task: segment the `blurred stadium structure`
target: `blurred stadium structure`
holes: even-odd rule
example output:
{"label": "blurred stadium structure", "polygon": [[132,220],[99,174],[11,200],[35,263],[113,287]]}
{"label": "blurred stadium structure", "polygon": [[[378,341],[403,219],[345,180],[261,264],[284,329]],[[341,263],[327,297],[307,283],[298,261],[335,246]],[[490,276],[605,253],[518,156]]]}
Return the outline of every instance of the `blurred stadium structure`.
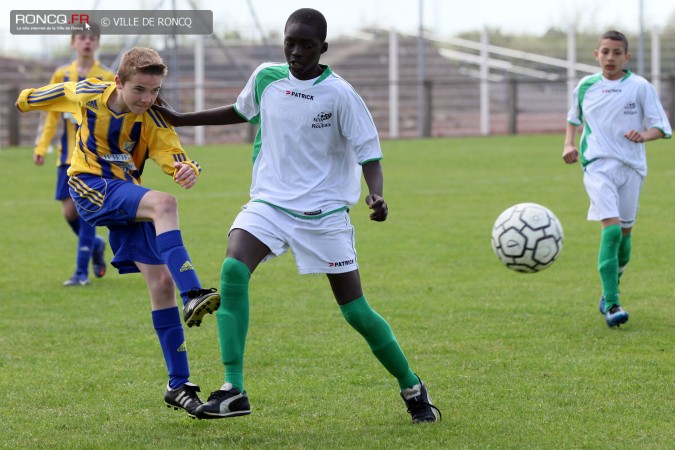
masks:
{"label": "blurred stadium structure", "polygon": [[[531,133],[564,132],[570,90],[582,76],[600,71],[592,55],[598,34],[588,35],[561,32],[524,41],[497,33],[489,36],[477,34],[470,39],[437,40],[428,37],[424,41],[424,81],[419,79],[418,37],[393,33],[387,30],[364,30],[356,36],[338,38],[329,42],[329,50],[321,59],[355,87],[370,109],[383,139],[428,136],[435,137]],[[207,37],[184,46],[170,45],[161,52],[169,67],[169,74],[163,86],[163,93],[177,110],[184,111],[217,107],[233,102],[252,71],[261,62],[273,60],[282,61],[281,39],[278,35],[270,45],[269,39],[256,43]],[[20,89],[45,85],[55,68],[69,61],[66,57],[52,60],[35,60],[0,57],[0,146],[17,145],[33,145],[40,120],[39,114],[19,114],[13,106]],[[675,122],[675,27],[646,36],[645,45],[646,77],[656,85],[671,122]],[[252,139],[253,130],[248,124],[227,127],[178,128],[184,144],[240,142]],[[125,47],[111,51],[100,51],[98,56],[102,63],[112,67]],[[635,71],[636,46],[632,45],[633,58],[627,67]],[[637,37],[628,35],[631,44],[637,43]],[[519,42],[521,48],[512,48]]]}

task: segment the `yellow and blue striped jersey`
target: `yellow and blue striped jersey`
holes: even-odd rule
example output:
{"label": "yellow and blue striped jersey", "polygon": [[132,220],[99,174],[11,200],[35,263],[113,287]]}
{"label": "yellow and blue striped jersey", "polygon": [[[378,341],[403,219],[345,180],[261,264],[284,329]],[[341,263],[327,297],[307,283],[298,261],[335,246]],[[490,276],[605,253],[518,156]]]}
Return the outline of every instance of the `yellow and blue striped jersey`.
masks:
{"label": "yellow and blue striped jersey", "polygon": [[22,91],[16,104],[23,113],[32,110],[56,111],[70,113],[80,125],[76,139],[76,147],[67,175],[92,174],[107,178],[123,179],[141,185],[141,175],[145,162],[149,158],[155,161],[166,174],[174,175],[174,162],[186,162],[190,160],[181,146],[176,130],[164,121],[160,114],[150,109],[140,115],[131,112],[117,113],[107,107],[107,101],[116,88],[115,82],[102,82],[97,79],[89,79],[79,82],[70,82],[48,85],[38,89],[27,89]]}
{"label": "yellow and blue striped jersey", "polygon": [[[58,157],[56,162],[57,166],[65,165],[69,165],[75,145],[75,138],[77,130],[77,125],[70,114],[62,114],[57,111],[48,111],[44,119],[34,152],[44,157],[57,129],[59,120],[62,119],[63,125],[63,131],[58,143]],[[87,74],[83,77],[79,75],[77,67],[77,60],[71,63],[58,67],[52,76],[49,84],[53,84],[74,81],[80,81],[90,78],[96,78],[102,81],[113,81],[115,74],[96,60]]]}

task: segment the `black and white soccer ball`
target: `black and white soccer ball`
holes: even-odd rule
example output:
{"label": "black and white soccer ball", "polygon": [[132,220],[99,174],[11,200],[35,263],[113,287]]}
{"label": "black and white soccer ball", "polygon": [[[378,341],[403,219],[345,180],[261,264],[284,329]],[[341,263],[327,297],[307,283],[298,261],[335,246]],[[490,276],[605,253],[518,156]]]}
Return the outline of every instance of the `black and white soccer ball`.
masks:
{"label": "black and white soccer ball", "polygon": [[538,272],[551,266],[561,254],[563,243],[563,229],[558,219],[547,207],[534,203],[521,203],[508,208],[498,216],[492,231],[492,247],[499,260],[508,268],[517,272],[530,273]]}

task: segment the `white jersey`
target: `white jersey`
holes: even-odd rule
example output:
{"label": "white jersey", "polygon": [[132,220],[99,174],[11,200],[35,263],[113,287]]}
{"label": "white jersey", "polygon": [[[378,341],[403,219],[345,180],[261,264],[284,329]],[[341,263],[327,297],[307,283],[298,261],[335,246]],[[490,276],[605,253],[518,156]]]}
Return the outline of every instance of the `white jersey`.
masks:
{"label": "white jersey", "polygon": [[361,185],[361,165],[367,162],[383,159],[377,131],[369,111],[361,98],[350,85],[327,66],[319,77],[309,80],[298,80],[291,74],[287,64],[265,63],[257,68],[238,97],[235,106],[237,113],[250,122],[260,124],[254,145],[253,171],[250,195],[252,200],[268,203],[300,217],[320,217],[332,212],[349,208],[359,200]]}
{"label": "white jersey", "polygon": [[610,158],[618,160],[633,168],[644,177],[647,172],[646,154],[644,143],[635,143],[625,138],[624,134],[631,130],[641,131],[657,127],[667,139],[672,136],[672,130],[654,87],[643,78],[626,70],[625,76],[618,80],[608,80],[600,73],[584,77],[573,91],[573,104],[567,115],[567,122],[576,125],[584,124],[580,145],[581,162],[582,167],[599,158]]}

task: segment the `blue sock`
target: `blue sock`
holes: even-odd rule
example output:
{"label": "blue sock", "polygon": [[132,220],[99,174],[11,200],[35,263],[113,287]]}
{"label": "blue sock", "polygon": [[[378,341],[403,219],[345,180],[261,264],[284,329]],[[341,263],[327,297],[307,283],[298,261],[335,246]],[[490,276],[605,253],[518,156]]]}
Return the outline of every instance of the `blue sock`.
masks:
{"label": "blue sock", "polygon": [[152,311],[152,319],[154,327],[158,336],[168,371],[170,388],[174,389],[179,387],[189,381],[190,374],[184,332],[181,321],[178,307],[172,307],[165,309]]}
{"label": "blue sock", "polygon": [[95,227],[87,223],[81,218],[80,219],[78,238],[77,265],[76,274],[82,276],[88,276],[88,266],[93,252],[95,235]]}
{"label": "blue sock", "polygon": [[175,283],[177,286],[184,304],[188,301],[187,292],[192,289],[201,289],[201,284],[195,270],[191,262],[186,248],[184,247],[180,230],[173,230],[161,234],[157,236],[157,245],[161,255],[171,274]]}
{"label": "blue sock", "polygon": [[79,235],[79,231],[80,219],[78,216],[78,218],[72,221],[67,221],[68,225],[72,228],[73,232],[77,235]]}

